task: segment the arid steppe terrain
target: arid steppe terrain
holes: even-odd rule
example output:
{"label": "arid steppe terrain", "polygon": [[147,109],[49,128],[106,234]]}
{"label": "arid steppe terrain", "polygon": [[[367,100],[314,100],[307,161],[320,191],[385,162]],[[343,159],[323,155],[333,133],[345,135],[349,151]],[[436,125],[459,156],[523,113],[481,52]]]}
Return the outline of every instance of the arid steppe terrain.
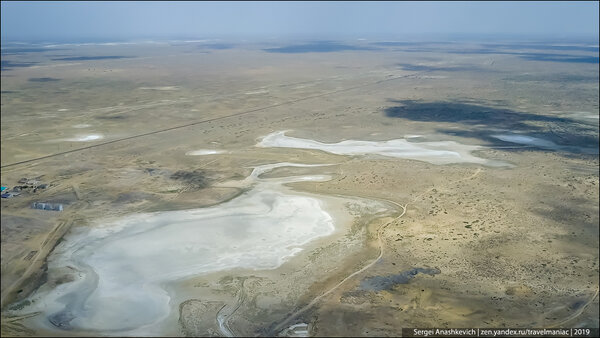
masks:
{"label": "arid steppe terrain", "polygon": [[[358,41],[281,42],[165,41],[157,42],[2,46],[1,101],[1,182],[8,191],[33,179],[38,188],[22,187],[18,196],[1,199],[2,336],[153,335],[214,336],[398,336],[407,327],[580,327],[597,328],[599,324],[599,167],[598,148],[599,84],[598,46],[587,43]],[[32,209],[34,201],[64,205],[62,211]]]}

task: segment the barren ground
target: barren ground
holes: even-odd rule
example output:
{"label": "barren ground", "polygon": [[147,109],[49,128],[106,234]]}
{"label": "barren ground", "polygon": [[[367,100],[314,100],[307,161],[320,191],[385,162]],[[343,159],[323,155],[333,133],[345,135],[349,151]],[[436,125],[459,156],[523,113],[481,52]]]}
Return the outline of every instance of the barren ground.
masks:
{"label": "barren ground", "polygon": [[[2,243],[2,335],[93,335],[99,333],[39,327],[45,315],[27,311],[30,296],[43,284],[49,289],[69,281],[47,271],[47,260],[68,229],[91,227],[104,218],[114,219],[135,213],[181,210],[215,206],[240,196],[245,190],[227,182],[242,181],[259,165],[284,162],[334,165],[318,167],[281,167],[263,175],[264,179],[300,175],[330,175],[331,180],[289,183],[298,193],[375,201],[386,205],[391,211],[381,214],[342,202],[329,211],[337,216],[336,234],[313,242],[281,266],[270,270],[232,269],[187,278],[177,283],[171,305],[180,312],[167,320],[159,333],[171,335],[275,335],[295,323],[308,323],[311,336],[398,336],[404,327],[598,327],[598,203],[598,53],[499,47],[490,53],[478,53],[479,44],[425,44],[418,46],[370,45],[371,50],[303,53],[274,53],[262,49],[278,46],[247,44],[212,50],[195,43],[102,46],[69,46],[33,53],[2,47],[1,142],[2,186],[14,187],[21,177],[39,177],[49,187],[1,201]],[[474,163],[435,164],[417,160],[376,155],[338,155],[314,149],[255,147],[262,137],[284,129],[288,136],[330,143],[353,140],[378,142],[404,138],[410,142],[453,142],[481,147],[472,156],[511,165],[496,166]],[[560,148],[502,141],[496,134],[520,135],[552,142]],[[29,207],[34,201],[63,203],[64,212],[34,210]],[[380,290],[366,289],[360,283],[378,275],[385,284]],[[549,61],[542,53],[560,54]],[[584,57],[596,58],[596,63],[580,61]]]}

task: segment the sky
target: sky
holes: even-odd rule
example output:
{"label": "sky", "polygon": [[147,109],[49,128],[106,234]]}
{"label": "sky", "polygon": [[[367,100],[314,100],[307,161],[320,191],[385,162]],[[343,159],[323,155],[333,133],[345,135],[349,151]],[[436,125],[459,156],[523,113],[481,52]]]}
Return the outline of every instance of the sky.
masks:
{"label": "sky", "polygon": [[1,1],[1,40],[45,40],[54,41],[77,40],[114,40],[175,38],[306,38],[310,39],[400,37],[431,35],[499,35],[519,37],[535,36],[561,39],[580,36],[598,39],[599,23],[599,1],[573,2],[473,2],[469,1],[461,2],[344,2],[340,1],[328,2],[207,2],[145,2],[141,1],[93,2],[71,1],[67,2]]}

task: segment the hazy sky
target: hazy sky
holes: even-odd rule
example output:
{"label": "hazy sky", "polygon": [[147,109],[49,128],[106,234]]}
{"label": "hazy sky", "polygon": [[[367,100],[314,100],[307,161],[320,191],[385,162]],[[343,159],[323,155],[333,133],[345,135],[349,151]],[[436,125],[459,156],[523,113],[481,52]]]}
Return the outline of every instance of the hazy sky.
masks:
{"label": "hazy sky", "polygon": [[291,37],[314,38],[345,38],[407,36],[418,34],[500,34],[522,36],[532,35],[563,38],[577,35],[598,36],[599,24],[599,5],[598,1],[578,2],[141,2],[23,2],[1,1],[1,36],[3,40],[26,39],[46,40],[95,39],[178,38],[245,37],[282,38]]}

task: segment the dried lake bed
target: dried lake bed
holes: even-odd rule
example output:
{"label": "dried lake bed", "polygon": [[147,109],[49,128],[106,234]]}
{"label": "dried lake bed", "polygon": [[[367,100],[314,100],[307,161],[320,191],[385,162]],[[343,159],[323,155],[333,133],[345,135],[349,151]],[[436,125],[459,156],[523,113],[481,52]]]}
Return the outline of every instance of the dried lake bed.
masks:
{"label": "dried lake bed", "polygon": [[[173,318],[179,314],[178,305],[171,301],[179,291],[181,281],[218,272],[233,270],[274,270],[304,250],[305,246],[319,238],[327,237],[348,227],[339,224],[348,214],[340,218],[340,208],[332,207],[332,200],[343,198],[297,192],[285,185],[300,182],[326,182],[333,178],[328,175],[303,175],[261,178],[265,174],[280,168],[312,168],[327,167],[335,164],[307,164],[282,162],[255,166],[249,176],[242,180],[225,181],[216,185],[248,190],[232,200],[205,208],[187,210],[134,214],[123,217],[99,219],[93,227],[74,228],[63,239],[48,259],[48,278],[56,282],[43,285],[27,300],[30,305],[12,314],[19,315],[35,312],[43,313],[32,324],[50,332],[64,330],[81,333],[99,333],[115,335],[144,335],[171,334]],[[486,149],[481,146],[469,146],[450,141],[432,142],[408,142],[416,137],[385,141],[366,141],[348,140],[337,143],[324,143],[312,140],[285,136],[286,131],[278,131],[260,138],[258,148],[295,148],[317,150],[348,156],[381,155],[387,157],[412,159],[439,165],[454,163],[473,163],[496,167],[509,164],[472,156],[471,151]],[[361,289],[383,290],[399,283],[408,283],[417,273],[438,274],[440,269],[414,268],[396,275],[372,277],[361,282]],[[202,149],[186,152],[186,155],[218,155],[226,152],[221,150]],[[520,142],[527,137],[505,138],[499,135],[503,141]],[[231,335],[231,331],[220,322],[221,334]],[[375,212],[382,215],[387,209],[382,204]],[[533,142],[536,146],[545,147],[547,143]]]}
{"label": "dried lake bed", "polygon": [[[296,182],[322,182],[332,179],[326,175],[305,175],[262,179],[261,175],[283,167],[311,168],[328,166],[332,164],[304,164],[284,162],[256,166],[245,180],[222,182],[221,187],[233,186],[249,190],[233,200],[207,208],[131,215],[114,219],[101,219],[91,228],[74,228],[48,259],[49,279],[66,281],[60,285],[44,285],[27,301],[36,305],[27,306],[24,313],[38,311],[44,314],[36,324],[50,331],[55,329],[117,334],[166,334],[163,322],[177,313],[177,306],[171,303],[172,293],[178,291],[172,284],[185,279],[233,269],[266,270],[276,269],[301,251],[305,245],[321,237],[327,237],[335,231],[337,223],[326,207],[326,201],[336,197],[295,192],[283,185]],[[409,142],[405,139],[376,142],[349,140],[331,144],[286,136],[284,130],[264,136],[256,146],[264,148],[281,147],[320,150],[341,155],[361,155],[376,154],[390,157],[415,159],[439,165],[460,162],[499,165],[493,161],[472,156],[471,151],[483,149],[479,146],[468,146],[453,142]],[[225,151],[204,149],[186,152],[186,155],[218,155]],[[380,213],[386,210],[382,207],[376,212]]]}
{"label": "dried lake bed", "polygon": [[477,157],[472,155],[471,152],[484,149],[480,146],[466,145],[451,141],[429,142],[411,142],[410,139],[416,138],[415,136],[404,139],[399,139],[384,141],[369,141],[347,140],[336,143],[324,143],[312,140],[292,137],[285,135],[286,131],[280,131],[269,134],[265,137],[256,145],[262,147],[275,147],[309,149],[320,150],[341,155],[361,155],[374,154],[389,157],[417,160],[439,165],[443,164],[462,163],[473,163],[482,164],[490,166],[506,166],[509,164]]}
{"label": "dried lake bed", "polygon": [[[293,163],[276,163],[255,167],[250,176],[243,181],[228,183],[249,187],[249,191],[230,201],[209,208],[132,215],[115,219],[101,219],[91,228],[74,228],[56,248],[48,260],[49,279],[63,282],[43,285],[26,302],[33,304],[13,313],[16,315],[37,312],[43,313],[31,324],[52,333],[58,329],[82,333],[98,333],[118,335],[141,335],[174,334],[164,330],[164,320],[178,315],[178,305],[170,302],[172,292],[177,292],[176,282],[189,278],[232,269],[263,270],[274,270],[303,250],[306,245],[318,238],[330,236],[336,231],[342,232],[345,227],[339,224],[346,217],[340,217],[340,209],[333,207],[340,198],[295,192],[282,184],[305,181],[318,182],[331,179],[324,175],[261,179],[259,175],[281,167],[313,167],[321,165],[305,165]],[[387,210],[383,204],[375,212],[382,213]]]}
{"label": "dried lake bed", "polygon": [[[48,186],[43,190],[23,189],[20,196],[2,199],[2,336],[92,335],[246,336],[303,335],[330,336],[397,336],[406,327],[598,327],[598,66],[592,62],[597,52],[563,49],[564,55],[579,54],[587,58],[532,58],[532,46],[495,48],[484,43],[431,43],[345,42],[366,48],[297,53],[278,42],[232,45],[214,49],[198,42],[41,46],[42,51],[3,55],[1,144],[2,186],[14,187],[22,177],[37,178]],[[64,204],[62,213],[30,208],[35,201]]]}

